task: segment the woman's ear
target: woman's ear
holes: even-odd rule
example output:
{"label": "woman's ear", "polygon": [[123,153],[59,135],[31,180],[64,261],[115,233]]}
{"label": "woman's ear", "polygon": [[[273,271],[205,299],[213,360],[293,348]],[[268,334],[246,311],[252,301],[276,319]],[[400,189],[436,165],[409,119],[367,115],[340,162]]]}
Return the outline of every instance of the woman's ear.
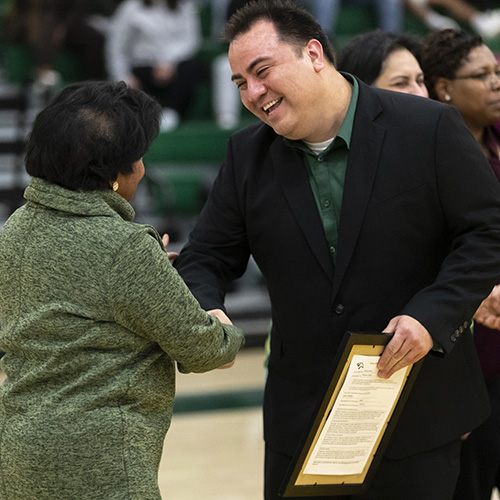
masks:
{"label": "woman's ear", "polygon": [[434,88],[439,101],[446,103],[450,103],[452,99],[450,91],[451,81],[448,79],[443,77],[439,77],[436,82]]}

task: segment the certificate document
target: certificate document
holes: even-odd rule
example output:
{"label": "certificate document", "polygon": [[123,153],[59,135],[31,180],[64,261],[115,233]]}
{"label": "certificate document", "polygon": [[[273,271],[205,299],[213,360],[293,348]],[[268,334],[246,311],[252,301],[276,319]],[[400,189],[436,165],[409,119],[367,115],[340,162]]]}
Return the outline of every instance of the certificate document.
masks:
{"label": "certificate document", "polygon": [[280,494],[285,497],[304,497],[359,494],[366,491],[386,448],[418,373],[422,361],[399,370],[388,379],[378,378],[377,364],[386,345],[390,340],[390,335],[379,333],[357,333],[347,332],[334,364],[335,369],[324,396],[318,405],[317,410],[282,487]]}
{"label": "certificate document", "polygon": [[345,380],[305,467],[304,474],[361,474],[371,456],[378,439],[385,427],[388,416],[395,403],[406,380],[406,369],[401,369],[389,379],[382,379],[377,376],[377,363],[380,356],[372,356],[354,355],[351,360]]}

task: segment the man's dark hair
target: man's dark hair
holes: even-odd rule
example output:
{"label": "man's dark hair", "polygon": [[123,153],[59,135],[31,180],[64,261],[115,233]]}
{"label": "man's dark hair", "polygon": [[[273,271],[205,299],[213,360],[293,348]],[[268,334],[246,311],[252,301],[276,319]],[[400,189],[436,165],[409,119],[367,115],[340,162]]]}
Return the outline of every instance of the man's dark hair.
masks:
{"label": "man's dark hair", "polygon": [[414,37],[407,36],[375,30],[371,32],[366,33],[355,36],[344,48],[340,53],[338,59],[338,70],[347,72],[356,76],[366,83],[372,85],[382,72],[384,63],[390,54],[398,50],[406,49],[412,53],[420,63],[420,44]]}
{"label": "man's dark hair", "polygon": [[297,47],[297,53],[301,56],[303,47],[312,39],[316,39],[322,44],[325,57],[331,64],[335,65],[335,57],[334,50],[324,30],[311,14],[291,0],[255,0],[248,3],[236,11],[226,23],[224,31],[224,37],[230,43],[240,35],[247,33],[257,22],[264,20],[272,23],[280,40]]}
{"label": "man's dark hair", "polygon": [[434,99],[438,99],[435,89],[436,81],[441,77],[452,79],[456,76],[457,70],[463,65],[471,50],[484,44],[483,39],[477,35],[472,35],[460,30],[446,29],[438,32],[431,33],[425,37],[423,41],[421,66],[423,70],[425,81],[430,97]]}
{"label": "man's dark hair", "polygon": [[125,175],[132,173],[132,164],[141,159],[158,133],[161,108],[157,102],[142,91],[128,88],[124,82],[113,83],[101,82],[81,82],[69,86],[62,90],[47,107],[40,112],[36,118],[27,142],[26,169],[31,176],[40,177],[71,190],[101,190],[108,189],[119,173]]}

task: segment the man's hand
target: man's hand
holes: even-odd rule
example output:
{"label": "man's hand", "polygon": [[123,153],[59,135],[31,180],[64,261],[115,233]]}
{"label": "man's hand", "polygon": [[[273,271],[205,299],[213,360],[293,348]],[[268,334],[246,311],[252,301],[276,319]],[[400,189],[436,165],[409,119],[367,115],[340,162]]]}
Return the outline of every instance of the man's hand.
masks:
{"label": "man's hand", "polygon": [[[221,323],[229,324],[233,324],[232,323],[225,313],[221,310],[219,309],[215,309],[213,310],[207,311],[207,313],[218,318]],[[217,368],[220,369],[226,369],[232,367],[235,363],[235,358],[234,360],[226,364],[219,367]]]}
{"label": "man's hand", "polygon": [[484,325],[489,328],[499,330],[500,328],[500,285],[496,285],[488,297],[480,305],[474,316],[474,320]]}
{"label": "man's hand", "polygon": [[[170,262],[173,262],[179,255],[179,253],[175,252],[168,252],[167,250],[168,259],[169,257]],[[166,232],[162,237],[162,241],[164,245],[164,246],[166,250],[169,243],[169,236]]]}
{"label": "man's hand", "polygon": [[394,373],[400,369],[416,362],[426,355],[433,346],[433,340],[429,333],[422,324],[410,316],[402,315],[394,318],[390,321],[383,333],[394,333],[393,337],[384,350],[377,366],[379,370],[378,375],[382,378],[390,378]]}
{"label": "man's hand", "polygon": [[220,309],[213,309],[215,310],[211,310],[207,311],[208,314],[217,317],[221,323],[232,325],[233,324],[226,314]]}

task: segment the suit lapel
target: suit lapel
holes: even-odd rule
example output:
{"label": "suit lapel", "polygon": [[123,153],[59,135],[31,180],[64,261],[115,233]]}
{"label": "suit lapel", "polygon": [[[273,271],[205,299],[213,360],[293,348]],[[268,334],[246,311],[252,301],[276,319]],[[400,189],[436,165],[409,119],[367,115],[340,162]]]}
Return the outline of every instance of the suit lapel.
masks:
{"label": "suit lapel", "polygon": [[333,264],[312,190],[310,186],[308,174],[301,158],[293,149],[285,145],[280,136],[271,147],[271,157],[288,204],[310,247],[312,252],[329,278],[333,280]]}
{"label": "suit lapel", "polygon": [[335,271],[314,197],[307,172],[299,155],[291,148],[286,146],[280,137],[271,145],[271,157],[290,209],[298,223],[313,253],[327,275],[333,282],[333,298],[336,295],[347,270],[361,230],[376,174],[385,129],[373,122],[382,111],[378,98],[372,89],[360,82],[360,91],[354,123],[344,188],[339,230],[339,238]]}
{"label": "suit lapel", "polygon": [[370,198],[377,170],[385,129],[374,122],[375,117],[382,111],[380,104],[373,90],[360,82],[360,91],[354,123],[343,195],[339,229],[339,237],[336,266],[333,288],[333,298],[337,294],[348,267],[358,239]]}

